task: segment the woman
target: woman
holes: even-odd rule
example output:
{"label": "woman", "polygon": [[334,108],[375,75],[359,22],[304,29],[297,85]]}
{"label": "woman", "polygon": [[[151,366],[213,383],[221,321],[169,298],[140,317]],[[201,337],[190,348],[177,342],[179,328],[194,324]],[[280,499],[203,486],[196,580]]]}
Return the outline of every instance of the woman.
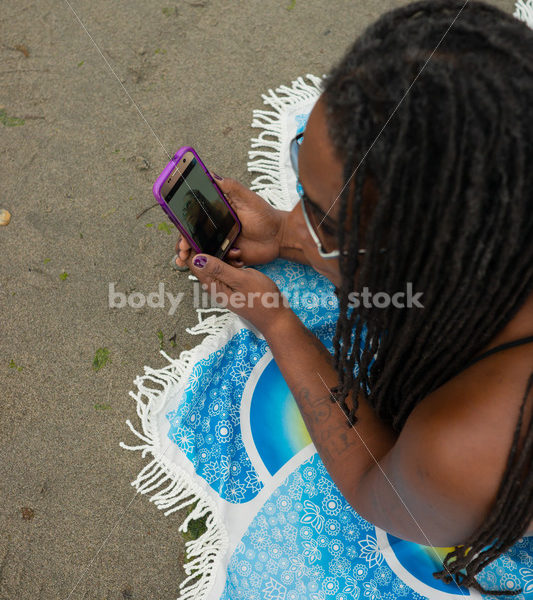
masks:
{"label": "woman", "polygon": [[[514,594],[518,592],[484,590],[474,575],[525,535],[533,535],[533,440],[531,400],[533,383],[533,170],[533,127],[530,111],[533,104],[533,33],[521,22],[484,3],[426,0],[386,13],[358,39],[329,77],[308,121],[298,155],[298,176],[303,192],[301,202],[290,212],[279,212],[234,180],[219,178],[219,184],[241,220],[244,228],[226,263],[204,254],[194,256],[184,240],[177,241],[178,266],[188,265],[201,282],[230,297],[235,291],[250,295],[246,306],[233,310],[261,330],[296,401],[318,453],[344,497],[361,516],[395,536],[426,545],[454,546],[437,578],[470,586],[485,593]],[[280,294],[273,281],[258,271],[240,267],[269,262],[279,256],[310,265],[336,285],[340,308],[334,358],[284,303],[263,305],[260,294]],[[353,305],[353,291],[394,295],[408,284],[422,297],[421,305],[408,308],[392,302],[379,309],[371,301]],[[363,326],[368,331],[361,346]]]}

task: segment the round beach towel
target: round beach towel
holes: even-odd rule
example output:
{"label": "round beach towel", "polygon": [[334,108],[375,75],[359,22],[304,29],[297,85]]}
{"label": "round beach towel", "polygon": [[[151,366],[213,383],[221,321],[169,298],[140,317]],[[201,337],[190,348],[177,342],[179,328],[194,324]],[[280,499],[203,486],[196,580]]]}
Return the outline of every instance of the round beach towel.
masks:
{"label": "round beach towel", "polygon": [[[196,505],[179,529],[185,532],[191,521],[207,515],[207,531],[197,539],[187,542],[186,580],[181,583],[178,598],[200,600],[398,600],[480,598],[479,592],[435,579],[432,573],[442,570],[442,559],[450,549],[428,547],[398,539],[361,518],[344,499],[316,452],[295,402],[262,335],[248,323],[226,310],[198,309],[199,323],[189,332],[208,335],[193,350],[184,352],[176,360],[165,355],[169,365],[158,371],[145,366],[145,374],[137,378],[134,393],[142,431],[127,423],[142,443],[123,447],[151,455],[151,459],[132,484],[168,515],[186,506]],[[254,111],[253,126],[263,130],[251,143],[249,170],[258,174],[251,187],[278,208],[289,209],[298,201],[297,182],[290,165],[289,140],[303,128],[320,90],[321,78],[309,75],[262,97],[269,110]],[[257,267],[274,280],[304,324],[331,350],[338,308],[332,284],[309,267],[281,260]],[[488,589],[524,589],[518,600],[533,598],[533,537],[524,537],[477,576],[480,583]]]}

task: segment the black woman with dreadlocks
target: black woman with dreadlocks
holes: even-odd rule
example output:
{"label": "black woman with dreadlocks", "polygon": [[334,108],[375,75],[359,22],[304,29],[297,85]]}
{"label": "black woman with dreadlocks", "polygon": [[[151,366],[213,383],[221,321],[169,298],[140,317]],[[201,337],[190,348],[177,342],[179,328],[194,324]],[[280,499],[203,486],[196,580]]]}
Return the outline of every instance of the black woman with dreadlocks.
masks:
{"label": "black woman with dreadlocks", "polygon": [[[298,177],[304,195],[292,212],[280,212],[231,178],[218,181],[243,223],[243,231],[226,263],[207,255],[194,256],[183,239],[177,243],[177,262],[220,293],[257,293],[256,303],[234,310],[257,327],[264,336],[296,401],[315,446],[329,474],[351,506],[366,520],[399,538],[428,546],[451,547],[435,577],[488,595],[515,595],[533,588],[533,556],[524,557],[522,588],[508,585],[504,571],[491,590],[482,586],[475,576],[533,531],[533,32],[523,23],[485,3],[434,0],[413,3],[385,14],[361,35],[326,79],[323,91],[308,119],[298,155]],[[333,357],[282,301],[277,308],[261,306],[259,295],[280,293],[274,283],[260,271],[242,266],[265,263],[280,257],[310,265],[334,284],[340,306]],[[393,294],[408,282],[422,294],[423,308],[375,307],[370,303],[350,304],[354,293],[365,289]],[[368,332],[361,344],[363,324]]]}

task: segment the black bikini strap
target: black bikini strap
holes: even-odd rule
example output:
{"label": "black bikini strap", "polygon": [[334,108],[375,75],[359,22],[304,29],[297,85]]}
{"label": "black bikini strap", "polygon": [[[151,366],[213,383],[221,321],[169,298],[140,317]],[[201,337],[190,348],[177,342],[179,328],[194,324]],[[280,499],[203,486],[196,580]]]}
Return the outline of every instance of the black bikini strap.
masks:
{"label": "black bikini strap", "polygon": [[473,364],[484,358],[497,352],[505,350],[509,348],[533,342],[533,335],[523,338],[502,344],[491,349],[485,352],[484,353],[468,362],[464,368],[470,367]]}

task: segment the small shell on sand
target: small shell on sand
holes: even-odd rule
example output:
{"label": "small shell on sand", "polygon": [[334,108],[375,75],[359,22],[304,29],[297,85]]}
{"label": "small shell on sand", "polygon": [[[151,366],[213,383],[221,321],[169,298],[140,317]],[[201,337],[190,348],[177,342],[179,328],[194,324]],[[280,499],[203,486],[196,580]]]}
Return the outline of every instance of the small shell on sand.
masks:
{"label": "small shell on sand", "polygon": [[4,209],[0,209],[0,226],[4,226],[8,225],[11,219],[11,215],[8,211]]}

